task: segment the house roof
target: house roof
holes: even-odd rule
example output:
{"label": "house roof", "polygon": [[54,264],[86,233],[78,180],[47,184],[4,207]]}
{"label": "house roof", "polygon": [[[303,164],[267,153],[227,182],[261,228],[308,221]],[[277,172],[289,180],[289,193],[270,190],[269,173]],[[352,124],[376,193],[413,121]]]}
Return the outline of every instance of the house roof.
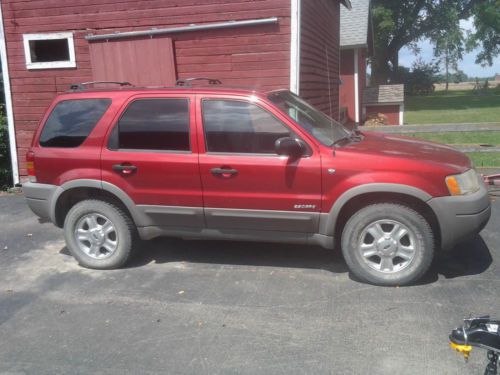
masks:
{"label": "house roof", "polygon": [[370,20],[371,16],[370,11],[370,0],[350,0],[352,6],[352,10],[347,7],[341,7],[340,14],[340,48],[359,47],[368,47],[371,24]]}
{"label": "house roof", "polygon": [[396,84],[394,85],[383,85],[375,87],[368,87],[364,89],[364,97],[363,104],[374,104],[397,103],[404,103],[404,84]]}

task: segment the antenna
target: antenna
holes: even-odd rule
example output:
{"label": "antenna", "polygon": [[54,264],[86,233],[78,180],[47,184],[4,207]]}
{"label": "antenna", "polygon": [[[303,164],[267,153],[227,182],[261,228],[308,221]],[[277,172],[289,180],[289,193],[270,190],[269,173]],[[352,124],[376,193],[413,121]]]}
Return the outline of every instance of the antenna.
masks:
{"label": "antenna", "polygon": [[331,89],[331,83],[330,76],[329,61],[328,50],[328,46],[325,42],[326,65],[327,69],[328,90],[329,98],[330,123],[331,127],[331,132],[332,142],[334,139],[334,132],[333,117],[332,110]]}

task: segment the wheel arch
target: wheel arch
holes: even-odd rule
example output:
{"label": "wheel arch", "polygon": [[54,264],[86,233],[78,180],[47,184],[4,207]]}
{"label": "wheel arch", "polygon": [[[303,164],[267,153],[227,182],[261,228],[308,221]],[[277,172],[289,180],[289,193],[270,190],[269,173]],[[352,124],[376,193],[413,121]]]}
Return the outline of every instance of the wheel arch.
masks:
{"label": "wheel arch", "polygon": [[401,184],[366,184],[351,189],[342,194],[336,201],[329,212],[321,215],[320,224],[320,233],[340,238],[344,226],[353,213],[361,208],[371,204],[386,202],[389,203],[400,203],[414,209],[422,215],[430,224],[435,236],[437,245],[440,246],[440,228],[438,219],[435,213],[427,202],[433,197],[421,189]]}
{"label": "wheel arch", "polygon": [[124,191],[112,184],[96,180],[86,180],[74,180],[61,185],[54,194],[51,204],[51,219],[57,226],[62,227],[66,216],[70,208],[80,201],[87,199],[98,199],[113,203],[123,209],[126,214],[131,218],[136,225],[141,222],[141,218],[135,207],[134,203],[128,195]]}

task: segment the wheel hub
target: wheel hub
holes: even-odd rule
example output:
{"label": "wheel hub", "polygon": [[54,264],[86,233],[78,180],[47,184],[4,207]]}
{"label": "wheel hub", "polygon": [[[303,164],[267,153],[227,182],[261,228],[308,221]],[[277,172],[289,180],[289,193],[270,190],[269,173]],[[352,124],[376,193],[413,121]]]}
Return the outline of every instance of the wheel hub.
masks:
{"label": "wheel hub", "polygon": [[394,255],[397,250],[398,245],[396,240],[392,238],[386,236],[377,241],[376,245],[379,255],[386,256],[390,255]]}
{"label": "wheel hub", "polygon": [[104,243],[105,239],[105,235],[102,229],[96,229],[90,231],[90,239],[93,244],[97,245],[101,245]]}

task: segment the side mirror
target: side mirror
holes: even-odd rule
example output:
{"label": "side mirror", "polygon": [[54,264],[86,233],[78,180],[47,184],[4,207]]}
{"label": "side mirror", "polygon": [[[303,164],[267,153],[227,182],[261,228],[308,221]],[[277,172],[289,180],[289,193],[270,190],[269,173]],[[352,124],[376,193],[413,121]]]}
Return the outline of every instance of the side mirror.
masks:
{"label": "side mirror", "polygon": [[299,158],[303,155],[305,151],[305,147],[299,140],[289,137],[285,137],[283,138],[279,138],[275,143],[275,150],[278,155],[285,155],[294,158]]}

